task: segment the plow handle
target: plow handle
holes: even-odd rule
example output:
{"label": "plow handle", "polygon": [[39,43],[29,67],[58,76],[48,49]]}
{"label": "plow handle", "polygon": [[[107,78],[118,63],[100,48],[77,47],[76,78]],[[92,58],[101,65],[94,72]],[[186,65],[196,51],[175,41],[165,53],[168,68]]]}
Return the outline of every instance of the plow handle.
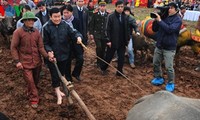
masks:
{"label": "plow handle", "polygon": [[64,76],[61,75],[63,74],[61,74],[56,62],[55,60],[54,64],[55,66],[59,76],[64,85],[65,87],[66,85],[66,87],[70,92],[73,97],[77,100],[79,104],[85,112],[90,120],[96,120],[87,107],[79,96],[73,88],[73,86],[70,81],[69,83]]}

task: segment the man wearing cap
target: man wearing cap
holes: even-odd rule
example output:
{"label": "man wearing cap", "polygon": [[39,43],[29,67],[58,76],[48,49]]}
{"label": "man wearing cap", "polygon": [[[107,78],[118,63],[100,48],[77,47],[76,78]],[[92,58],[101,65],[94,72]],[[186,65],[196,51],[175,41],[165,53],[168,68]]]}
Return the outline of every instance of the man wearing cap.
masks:
{"label": "man wearing cap", "polygon": [[[176,53],[176,48],[179,32],[182,24],[182,20],[180,16],[178,14],[178,6],[173,2],[172,2],[168,4],[169,8],[168,13],[168,17],[161,19],[160,15],[159,15],[156,13],[155,13],[157,17],[155,19],[156,23],[157,21],[157,26],[153,26],[153,27],[157,27],[156,40],[156,47],[154,53],[153,59],[154,73],[154,79],[150,82],[154,85],[160,85],[164,84],[164,80],[161,67],[162,61],[164,59],[166,71],[167,71],[168,80],[165,89],[168,91],[173,92],[175,88],[174,79],[175,81],[175,74],[173,66],[175,53]],[[153,28],[154,30],[156,29],[154,28]]]}
{"label": "man wearing cap", "polygon": [[39,11],[40,12],[36,13],[36,18],[37,16],[40,20],[42,25],[44,25],[49,19],[49,9],[47,9],[45,3],[42,1],[40,1],[37,5],[37,6],[39,10]]}
{"label": "man wearing cap", "polygon": [[[89,24],[89,29],[90,37],[95,39],[94,40],[96,45],[96,55],[101,58],[103,59],[105,55],[106,41],[106,37],[105,33],[106,27],[106,23],[108,15],[108,12],[106,10],[106,2],[104,0],[100,0],[99,3],[99,10],[95,13],[93,15]],[[101,60],[97,58],[97,67],[100,67],[102,63],[101,64]]]}
{"label": "man wearing cap", "polygon": [[14,62],[14,63],[17,68],[18,69],[23,71],[24,80],[26,81],[27,85],[27,94],[29,98],[30,103],[32,108],[37,108],[39,102],[39,98],[38,94],[37,85],[39,81],[39,74],[41,70],[42,62],[41,55],[47,59],[48,55],[44,48],[43,41],[40,34],[38,30],[33,27],[34,22],[37,20],[35,17],[34,13],[33,13],[29,11],[29,12],[24,13],[22,19],[20,21],[24,23],[23,27],[18,28],[14,31],[11,43],[11,52]]}
{"label": "man wearing cap", "polygon": [[[37,19],[34,23],[33,27],[36,28],[41,34],[42,29],[42,25],[39,18],[38,17],[34,17]],[[22,8],[22,15],[27,12],[30,11],[31,11],[31,9],[29,5],[24,5]],[[22,21],[23,18],[22,18],[18,20],[16,26],[16,28],[22,27],[24,24]]]}

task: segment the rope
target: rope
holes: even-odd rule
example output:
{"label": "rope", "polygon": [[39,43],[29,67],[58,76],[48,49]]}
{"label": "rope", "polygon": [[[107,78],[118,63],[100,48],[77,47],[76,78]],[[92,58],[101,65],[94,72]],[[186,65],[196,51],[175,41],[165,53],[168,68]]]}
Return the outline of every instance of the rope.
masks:
{"label": "rope", "polygon": [[119,73],[121,74],[119,75],[121,75],[126,79],[133,85],[139,89],[140,90],[145,92],[147,91],[145,91],[135,83],[131,81],[128,77],[118,70],[113,66],[98,56],[94,54],[92,53],[94,52],[90,52],[92,51],[88,48],[82,43],[80,43],[83,48],[85,49],[94,56],[108,65]]}

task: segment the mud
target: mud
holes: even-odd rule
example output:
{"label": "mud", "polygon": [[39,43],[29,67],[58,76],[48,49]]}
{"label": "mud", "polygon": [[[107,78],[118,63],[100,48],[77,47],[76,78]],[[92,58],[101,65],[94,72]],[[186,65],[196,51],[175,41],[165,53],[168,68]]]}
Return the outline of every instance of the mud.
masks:
{"label": "mud", "polygon": [[[109,66],[109,70],[108,75],[102,77],[100,70],[96,65],[95,52],[95,46],[94,42],[90,42],[88,46],[89,50],[85,51],[84,59],[85,59],[83,70],[81,75],[82,81],[78,82],[74,80],[74,88],[86,105],[91,112],[97,120],[125,120],[128,112],[133,106],[134,102],[139,98],[145,95],[153,93],[157,91],[165,89],[165,85],[159,86],[153,86],[150,82],[153,77],[152,61],[151,60],[145,63],[141,63],[140,60],[137,60],[136,67],[135,69],[130,68],[129,64],[126,62],[124,66],[124,73],[128,78],[119,77],[115,76],[115,72],[117,71],[110,67]],[[51,86],[51,82],[50,75],[48,70],[44,65],[42,70],[46,74],[41,77],[39,85],[39,91],[40,101],[38,109],[32,109],[29,105],[27,97],[25,92],[26,90],[26,84],[20,71],[18,71],[12,63],[12,59],[10,53],[10,51],[1,41],[0,46],[0,112],[2,112],[6,115],[12,120],[88,120],[87,116],[82,109],[75,99],[73,99],[74,103],[72,107],[68,107],[68,103],[67,99],[63,99],[63,104],[59,106],[56,103],[56,97],[52,87]],[[180,52],[180,56],[177,60],[175,69],[176,73],[176,87],[174,94],[186,97],[195,98],[200,99],[200,72],[193,71],[198,63],[198,58],[193,55],[192,51],[187,47],[183,47]],[[116,62],[112,62],[111,65],[116,66]],[[164,70],[164,77],[167,78],[166,73]]]}

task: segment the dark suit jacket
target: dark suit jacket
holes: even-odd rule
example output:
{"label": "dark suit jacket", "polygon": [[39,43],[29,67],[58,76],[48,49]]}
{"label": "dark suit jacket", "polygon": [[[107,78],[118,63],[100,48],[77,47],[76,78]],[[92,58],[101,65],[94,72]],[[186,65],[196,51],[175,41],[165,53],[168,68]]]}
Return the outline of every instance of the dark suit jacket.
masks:
{"label": "dark suit jacket", "polygon": [[[108,42],[111,42],[112,45],[111,46],[116,49],[117,49],[121,46],[126,46],[128,43],[130,36],[130,30],[129,25],[128,16],[127,16],[123,13],[122,12],[122,16],[124,20],[123,31],[124,29],[123,33],[124,31],[124,36],[120,36],[123,35],[119,32],[121,31],[120,28],[119,18],[117,16],[118,13],[116,11],[114,12],[108,16],[108,21],[106,27],[107,32]],[[123,38],[123,40],[119,39],[122,38]],[[121,44],[120,41],[123,41]]]}
{"label": "dark suit jacket", "polygon": [[75,30],[80,31],[81,27],[80,26],[80,20],[79,19],[75,17],[73,21],[72,22],[74,29],[77,29]]}
{"label": "dark suit jacket", "polygon": [[42,25],[43,25],[49,20],[49,9],[45,9],[47,10],[46,16],[48,16],[48,20],[45,22],[44,20],[43,22],[42,16],[42,12],[40,10],[37,14],[36,12],[36,18],[37,16],[40,20]]}
{"label": "dark suit jacket", "polygon": [[[88,10],[86,7],[83,7],[83,18],[82,18],[84,22],[83,23],[83,28],[82,32],[80,31],[84,38],[85,39],[87,40],[88,24],[88,19],[89,15]],[[74,17],[80,19],[78,20],[82,20],[79,18],[78,12],[78,8],[79,7],[75,6],[73,8],[73,13]]]}

